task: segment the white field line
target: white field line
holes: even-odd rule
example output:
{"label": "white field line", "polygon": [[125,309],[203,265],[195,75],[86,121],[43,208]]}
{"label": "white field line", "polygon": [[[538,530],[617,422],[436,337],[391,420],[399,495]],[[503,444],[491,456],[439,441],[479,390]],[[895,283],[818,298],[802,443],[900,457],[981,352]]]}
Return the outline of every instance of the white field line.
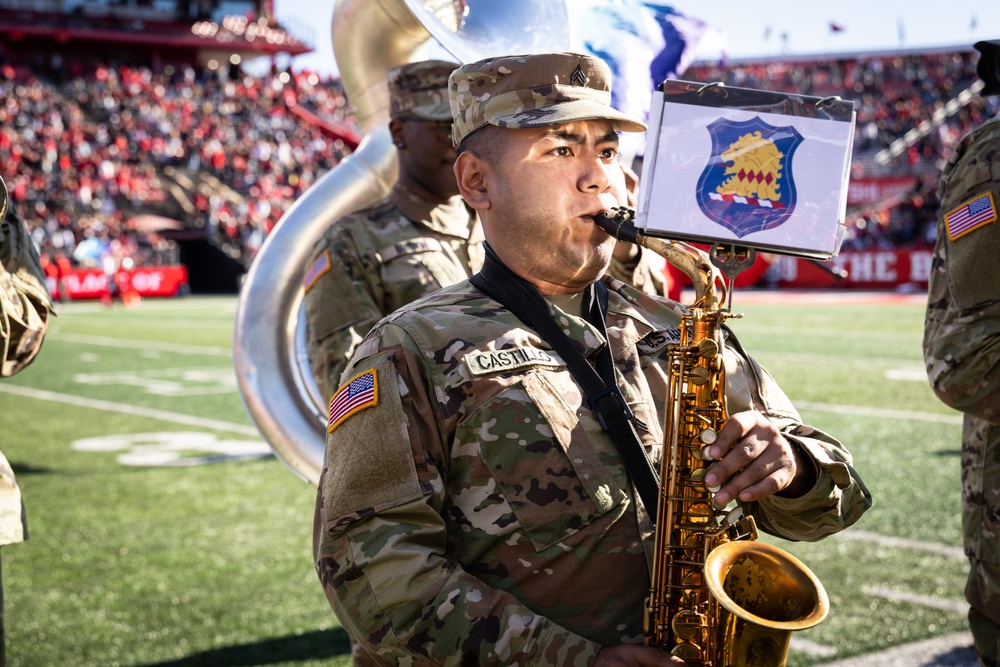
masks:
{"label": "white field line", "polygon": [[957,547],[896,537],[882,535],[866,531],[856,530],[852,528],[836,534],[830,539],[846,539],[865,542],[867,544],[876,544],[880,546],[924,552],[960,560],[966,560],[965,553],[961,547]]}
{"label": "white field line", "polygon": [[118,317],[125,315],[134,315],[140,318],[144,312],[171,312],[195,310],[211,310],[220,313],[235,313],[237,306],[236,297],[228,298],[221,298],[206,298],[186,299],[182,301],[162,300],[150,300],[144,301],[140,308],[134,310],[124,309],[117,307],[109,307],[94,301],[71,302],[56,304],[56,311],[60,314],[73,315],[79,313],[108,313],[114,311]]}
{"label": "white field line", "polygon": [[61,403],[81,407],[161,420],[175,424],[182,424],[220,431],[235,433],[260,438],[258,431],[252,426],[155,409],[48,391],[0,383],[0,392],[8,393],[39,400]]}
{"label": "white field line", "polygon": [[162,342],[139,341],[119,338],[76,334],[58,334],[45,339],[57,342],[73,343],[87,345],[127,348],[195,355],[232,357],[232,349],[216,346],[202,346],[177,344]]}
{"label": "white field line", "polygon": [[883,409],[851,405],[834,404],[806,401],[793,401],[794,405],[800,409],[882,419],[895,419],[907,421],[919,421],[962,425],[962,415],[954,414],[950,415],[901,410]]}
{"label": "white field line", "polygon": [[896,366],[911,367],[923,369],[923,361],[918,358],[859,357],[853,357],[846,359],[842,356],[830,354],[821,354],[775,350],[763,350],[756,348],[753,352],[752,356],[763,363],[766,361],[768,365],[778,362],[791,362],[835,364],[841,366],[862,366],[869,367],[874,364]]}
{"label": "white field line", "polygon": [[822,328],[801,328],[775,327],[763,325],[758,326],[748,323],[737,323],[733,328],[737,336],[756,335],[781,336],[799,338],[805,337],[812,338],[831,338],[840,340],[855,338],[866,340],[910,340],[915,341],[918,349],[923,336],[922,332],[906,331],[897,331],[899,332],[840,329],[833,330]]}
{"label": "white field line", "polygon": [[866,655],[821,664],[815,667],[979,667],[979,663],[972,648],[972,638],[968,632],[959,632],[909,644]]}
{"label": "white field line", "polygon": [[837,653],[837,648],[821,644],[806,639],[802,639],[793,635],[790,639],[790,649],[808,655],[818,657],[831,657]]}
{"label": "white field line", "polygon": [[909,603],[924,607],[959,613],[966,613],[970,605],[964,600],[950,600],[902,591],[898,591],[883,587],[865,587],[864,592],[869,595],[886,599],[895,602]]}

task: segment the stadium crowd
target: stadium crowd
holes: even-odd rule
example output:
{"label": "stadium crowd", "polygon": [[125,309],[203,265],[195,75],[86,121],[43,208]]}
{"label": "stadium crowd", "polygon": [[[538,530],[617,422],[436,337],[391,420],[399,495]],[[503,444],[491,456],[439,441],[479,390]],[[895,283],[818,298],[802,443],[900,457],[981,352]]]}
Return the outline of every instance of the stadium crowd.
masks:
{"label": "stadium crowd", "polygon": [[285,210],[318,178],[350,151],[343,141],[301,121],[289,112],[288,96],[328,122],[351,126],[343,92],[337,80],[324,81],[307,71],[293,75],[279,72],[256,78],[222,70],[167,66],[157,73],[148,67],[94,61],[65,63],[58,57],[40,66],[0,62],[0,164],[4,164],[8,186],[44,253],[66,257],[79,264],[98,263],[91,250],[131,257],[137,265],[162,261],[169,244],[156,234],[133,224],[143,214],[171,212],[206,230],[210,238],[234,256],[248,261]]}
{"label": "stadium crowd", "polygon": [[[80,264],[100,262],[99,254],[112,252],[139,265],[173,260],[170,242],[134,221],[144,213],[171,214],[206,230],[209,239],[247,264],[288,206],[351,150],[343,141],[289,111],[297,103],[331,125],[357,131],[340,82],[310,73],[271,72],[258,78],[245,75],[237,68],[152,67],[129,63],[0,53],[0,159],[10,191],[44,253]],[[913,175],[916,183],[909,192],[851,210],[845,249],[930,247],[938,209],[936,174],[959,137],[996,111],[996,98],[971,97],[968,103],[949,110],[948,103],[976,80],[973,52],[949,52],[840,58],[822,62],[794,60],[694,66],[683,75],[686,79],[857,100],[857,125],[852,176],[856,178]],[[874,159],[909,133],[913,140],[884,163]]]}

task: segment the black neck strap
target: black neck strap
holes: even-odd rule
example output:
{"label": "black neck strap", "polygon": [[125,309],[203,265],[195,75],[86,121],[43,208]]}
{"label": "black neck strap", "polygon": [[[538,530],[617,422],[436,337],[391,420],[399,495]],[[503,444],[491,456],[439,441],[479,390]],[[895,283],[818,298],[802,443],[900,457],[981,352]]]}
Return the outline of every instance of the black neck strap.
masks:
{"label": "black neck strap", "polygon": [[586,319],[600,331],[606,342],[596,357],[596,371],[551,315],[547,302],[535,286],[513,273],[500,259],[488,244],[484,244],[485,256],[483,268],[469,279],[477,288],[506,307],[523,323],[537,332],[566,363],[569,370],[586,395],[589,405],[604,430],[608,432],[615,444],[649,517],[655,523],[659,490],[657,477],[634,428],[633,415],[616,384],[613,360],[605,320],[608,304],[608,288],[601,280],[593,283],[585,290],[583,312]]}

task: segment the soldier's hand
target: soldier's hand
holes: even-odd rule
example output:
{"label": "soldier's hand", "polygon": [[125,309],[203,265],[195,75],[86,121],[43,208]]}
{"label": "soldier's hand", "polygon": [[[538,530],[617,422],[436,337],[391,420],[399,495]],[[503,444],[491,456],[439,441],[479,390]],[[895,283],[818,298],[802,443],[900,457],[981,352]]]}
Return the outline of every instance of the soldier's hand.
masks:
{"label": "soldier's hand", "polygon": [[673,665],[687,665],[685,662],[665,651],[651,647],[635,645],[621,645],[612,647],[603,648],[599,653],[594,663],[594,667],[659,667]]}
{"label": "soldier's hand", "polygon": [[720,487],[716,496],[716,506],[722,507],[735,498],[745,502],[755,501],[776,493],[791,497],[801,496],[815,484],[816,472],[812,460],[784,437],[770,421],[757,411],[746,411],[732,415],[719,431],[718,439],[708,452],[715,461],[705,478],[706,485],[711,488]]}

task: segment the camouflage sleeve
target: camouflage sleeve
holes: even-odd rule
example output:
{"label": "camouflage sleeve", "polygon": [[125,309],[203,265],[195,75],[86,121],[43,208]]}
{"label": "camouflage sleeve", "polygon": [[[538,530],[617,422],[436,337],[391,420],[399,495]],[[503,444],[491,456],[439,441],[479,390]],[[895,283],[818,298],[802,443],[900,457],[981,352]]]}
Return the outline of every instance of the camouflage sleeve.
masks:
{"label": "camouflage sleeve", "polygon": [[317,245],[304,278],[307,349],[311,369],[321,395],[326,401],[340,385],[341,376],[352,353],[371,328],[384,316],[366,278],[368,273],[356,248],[348,229],[334,228]]}
{"label": "camouflage sleeve", "polygon": [[996,301],[962,311],[958,309],[947,286],[946,266],[940,253],[936,253],[932,266],[923,350],[927,374],[932,388],[939,399],[952,408],[996,424],[1000,424],[1000,392],[995,390],[1000,384],[1000,285],[996,285],[998,292]]}
{"label": "camouflage sleeve", "polygon": [[646,251],[640,247],[637,254],[628,260],[612,259],[607,274],[614,278],[632,286],[646,294],[662,296],[667,296],[667,285],[663,270],[663,263],[654,253]]}
{"label": "camouflage sleeve", "polygon": [[376,378],[374,401],[339,421],[338,394],[334,397],[333,426],[328,437],[323,477],[320,481],[314,530],[314,547],[317,571],[332,608],[351,637],[386,664],[437,665],[591,665],[600,647],[532,612],[509,593],[489,587],[447,556],[448,535],[444,518],[449,501],[446,495],[447,436],[420,353],[409,337],[392,324],[382,324],[359,348],[344,378]]}
{"label": "camouflage sleeve", "polygon": [[[1000,355],[1000,263],[997,259],[1000,248],[1000,222],[997,215],[1000,198],[1000,166],[994,155],[1000,148],[1000,120],[996,120],[963,139],[943,171],[941,182],[941,210],[929,282],[923,349],[928,378],[935,393],[944,403],[963,412],[996,424],[1000,423]],[[972,205],[980,207],[971,217],[967,214]]]}
{"label": "camouflage sleeve", "polygon": [[8,377],[20,371],[34,360],[41,347],[53,308],[38,255],[25,224],[10,206],[0,225],[0,354],[0,377]]}
{"label": "camouflage sleeve", "polygon": [[726,359],[727,403],[731,413],[756,409],[772,421],[789,441],[803,450],[815,462],[818,475],[813,488],[801,497],[789,498],[773,495],[753,503],[743,503],[745,512],[754,516],[760,528],[768,533],[796,541],[815,541],[852,525],[872,504],[871,494],[854,467],[851,453],[838,440],[818,429],[802,424],[798,412],[770,374],[740,348],[734,337],[730,335],[729,343],[737,348],[728,348]]}

